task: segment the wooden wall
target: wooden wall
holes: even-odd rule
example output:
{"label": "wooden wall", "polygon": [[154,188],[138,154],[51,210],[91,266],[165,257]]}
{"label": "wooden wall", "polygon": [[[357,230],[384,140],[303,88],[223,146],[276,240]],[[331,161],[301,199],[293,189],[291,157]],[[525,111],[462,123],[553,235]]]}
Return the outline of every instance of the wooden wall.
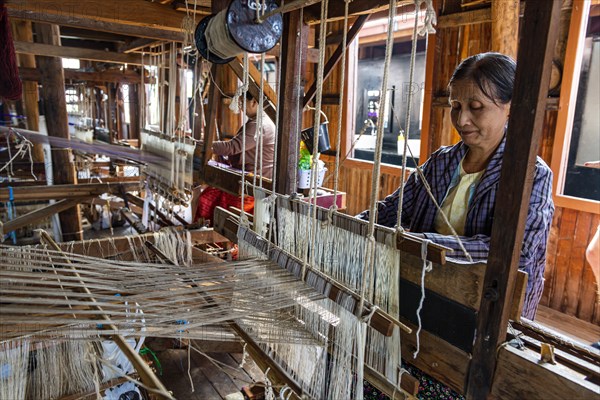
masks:
{"label": "wooden wall", "polygon": [[592,323],[600,324],[600,307],[598,300],[596,282],[590,266],[585,259],[585,251],[587,246],[600,223],[600,215],[565,208],[557,207],[554,218],[548,246],[544,293],[540,304]]}
{"label": "wooden wall", "polygon": [[[371,162],[349,159],[340,166],[339,183],[338,190],[348,193],[346,214],[355,215],[369,208],[372,186],[372,175],[373,163]],[[396,167],[386,166],[382,166],[381,172],[379,198],[380,200],[397,189],[400,183],[401,169]],[[328,170],[323,187],[333,188],[334,180],[335,161],[334,157],[321,157],[325,161]]]}

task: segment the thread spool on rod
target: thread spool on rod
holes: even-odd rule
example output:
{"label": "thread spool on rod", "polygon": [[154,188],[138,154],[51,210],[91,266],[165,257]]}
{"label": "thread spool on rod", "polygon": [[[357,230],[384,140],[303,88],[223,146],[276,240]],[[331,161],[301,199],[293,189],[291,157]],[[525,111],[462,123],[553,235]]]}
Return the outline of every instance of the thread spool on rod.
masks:
{"label": "thread spool on rod", "polygon": [[230,62],[236,56],[245,52],[257,54],[263,53],[273,48],[280,38],[283,30],[283,19],[280,12],[265,18],[263,14],[262,23],[256,23],[257,11],[271,14],[278,7],[275,0],[232,0],[227,9],[217,14],[208,16],[201,20],[195,31],[195,43],[202,57],[214,63],[222,64]]}
{"label": "thread spool on rod", "polygon": [[277,8],[277,9],[271,11],[257,17],[256,22],[261,23],[270,17],[276,14],[283,14],[303,8],[320,2],[322,0],[296,0]]}

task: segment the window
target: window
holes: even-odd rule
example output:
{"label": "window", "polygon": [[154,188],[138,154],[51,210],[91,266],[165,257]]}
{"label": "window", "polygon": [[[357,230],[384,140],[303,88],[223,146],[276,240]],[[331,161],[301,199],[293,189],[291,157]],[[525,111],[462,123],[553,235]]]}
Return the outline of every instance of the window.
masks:
{"label": "window", "polygon": [[586,38],[584,48],[575,112],[571,134],[570,148],[565,179],[564,194],[598,201],[600,200],[600,169],[587,167],[583,164],[590,161],[600,161],[600,109],[600,31]]}
{"label": "window", "polygon": [[426,38],[418,39],[413,82],[411,86],[409,79],[412,43],[412,31],[414,23],[413,11],[396,16],[394,31],[395,40],[389,74],[388,104],[380,105],[382,75],[385,52],[385,44],[382,40],[387,29],[387,19],[370,21],[365,24],[359,36],[359,58],[357,66],[355,124],[356,129],[354,140],[354,158],[373,161],[376,138],[376,130],[374,126],[380,118],[384,119],[384,130],[382,162],[395,165],[402,165],[402,156],[404,149],[404,143],[399,135],[406,127],[407,96],[412,92],[411,119],[408,144],[416,160],[408,159],[407,166],[414,167],[419,162],[423,89],[425,77]]}
{"label": "window", "polygon": [[70,69],[79,69],[80,67],[80,60],[78,59],[66,58],[62,58],[62,62],[63,68]]}
{"label": "window", "polygon": [[600,161],[600,5],[590,6],[590,2],[576,1],[573,5],[573,11],[565,60],[565,72],[563,79],[552,160],[552,168],[555,174],[556,204],[561,206],[594,213],[600,212],[600,169],[586,167],[583,163],[591,161]]}
{"label": "window", "polygon": [[78,114],[80,111],[79,107],[80,99],[80,95],[78,92],[77,88],[73,87],[67,87],[65,90],[66,101],[67,113],[70,114]]}

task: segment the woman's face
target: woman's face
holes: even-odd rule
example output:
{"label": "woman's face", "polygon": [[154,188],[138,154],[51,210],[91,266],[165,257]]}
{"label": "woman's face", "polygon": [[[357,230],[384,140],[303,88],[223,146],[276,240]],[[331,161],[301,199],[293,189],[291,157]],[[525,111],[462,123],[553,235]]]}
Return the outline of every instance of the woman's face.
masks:
{"label": "woman's face", "polygon": [[473,149],[479,149],[486,152],[490,152],[494,150],[503,138],[505,125],[507,121],[511,103],[503,104],[497,100],[496,104],[486,96],[474,81],[469,79],[455,82],[450,87],[449,101],[451,108],[451,117],[453,125],[466,145]]}

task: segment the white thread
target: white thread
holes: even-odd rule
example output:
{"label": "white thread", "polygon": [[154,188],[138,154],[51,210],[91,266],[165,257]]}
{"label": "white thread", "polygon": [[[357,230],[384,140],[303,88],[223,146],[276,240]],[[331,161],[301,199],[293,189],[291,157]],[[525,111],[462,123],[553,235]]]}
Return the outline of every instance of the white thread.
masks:
{"label": "white thread", "polygon": [[429,261],[427,261],[427,245],[432,242],[427,239],[423,239],[421,250],[421,257],[423,261],[422,271],[421,276],[421,298],[416,313],[418,321],[418,328],[416,334],[416,349],[413,354],[413,358],[416,358],[419,352],[420,348],[420,332],[422,328],[422,323],[420,313],[422,309],[424,302],[426,294],[425,293],[425,276],[427,272],[431,271],[432,267],[432,263]]}
{"label": "white thread", "polygon": [[275,400],[275,397],[271,381],[268,377],[268,374],[270,370],[269,366],[265,372],[265,400]]}
{"label": "white thread", "polygon": [[247,343],[244,343],[243,350],[242,359],[239,365],[239,368],[243,368],[247,360],[248,354],[246,349],[247,345]]}

